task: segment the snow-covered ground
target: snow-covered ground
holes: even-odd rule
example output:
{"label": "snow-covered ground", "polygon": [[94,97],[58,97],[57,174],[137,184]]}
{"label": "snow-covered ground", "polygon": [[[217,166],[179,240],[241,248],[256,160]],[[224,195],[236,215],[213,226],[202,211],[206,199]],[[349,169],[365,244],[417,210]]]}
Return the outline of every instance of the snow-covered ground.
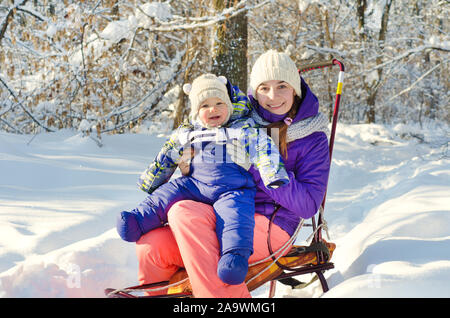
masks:
{"label": "snow-covered ground", "polygon": [[[116,216],[119,211],[135,206],[146,195],[136,187],[137,178],[160,148],[166,137],[146,134],[128,134],[103,137],[103,147],[99,147],[92,139],[67,130],[54,133],[45,133],[35,136],[0,133],[0,297],[104,297],[104,287],[124,287],[136,284],[137,266],[134,245],[120,240],[114,228]],[[351,125],[338,124],[325,212],[330,238],[337,246],[333,259],[336,268],[325,273],[331,290],[323,295],[318,281],[303,290],[293,290],[278,283],[276,297],[450,297],[450,160],[448,150],[450,131],[448,126],[435,124],[421,129],[415,126]],[[254,297],[267,297],[268,287],[264,286],[252,292]],[[304,228],[297,242],[302,243],[310,233],[310,228]]]}

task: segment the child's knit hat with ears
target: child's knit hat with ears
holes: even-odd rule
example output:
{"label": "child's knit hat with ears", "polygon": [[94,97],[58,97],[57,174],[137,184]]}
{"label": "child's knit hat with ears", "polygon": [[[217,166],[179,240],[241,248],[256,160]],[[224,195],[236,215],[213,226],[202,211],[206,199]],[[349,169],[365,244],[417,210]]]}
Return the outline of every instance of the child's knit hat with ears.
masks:
{"label": "child's knit hat with ears", "polygon": [[224,123],[228,122],[229,119],[233,111],[233,106],[230,99],[226,85],[227,79],[223,76],[218,77],[213,74],[208,73],[202,75],[198,77],[190,84],[188,83],[183,85],[183,91],[188,95],[191,104],[191,108],[190,117],[192,121],[197,121],[199,110],[200,104],[207,99],[213,97],[219,98],[227,105],[228,109],[228,117]]}
{"label": "child's knit hat with ears", "polygon": [[277,80],[286,82],[293,87],[298,97],[301,98],[301,82],[299,73],[294,61],[290,58],[288,54],[274,50],[268,50],[260,56],[258,58],[255,62],[250,75],[250,84],[251,92],[255,97],[256,93],[256,90],[261,83],[271,80]]}

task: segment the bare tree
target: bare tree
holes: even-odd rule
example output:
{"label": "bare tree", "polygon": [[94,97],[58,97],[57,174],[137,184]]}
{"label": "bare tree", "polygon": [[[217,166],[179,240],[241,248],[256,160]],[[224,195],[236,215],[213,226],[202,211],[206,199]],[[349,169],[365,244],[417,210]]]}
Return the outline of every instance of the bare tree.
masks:
{"label": "bare tree", "polygon": [[[377,94],[381,85],[383,81],[383,67],[377,67],[377,74],[376,78],[370,83],[365,83],[365,87],[368,93],[367,104],[368,105],[367,118],[368,123],[374,123],[376,119],[376,112],[375,107]],[[376,49],[377,53],[376,60],[376,65],[378,66],[383,63],[383,54],[388,26],[390,7],[391,9],[392,0],[386,0],[384,6],[380,24],[380,29],[378,34],[378,38],[376,42]]]}

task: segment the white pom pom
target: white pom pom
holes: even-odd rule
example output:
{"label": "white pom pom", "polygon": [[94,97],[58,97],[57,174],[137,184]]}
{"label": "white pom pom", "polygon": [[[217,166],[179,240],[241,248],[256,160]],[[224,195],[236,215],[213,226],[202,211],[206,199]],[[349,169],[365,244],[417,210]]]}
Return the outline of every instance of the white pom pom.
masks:
{"label": "white pom pom", "polygon": [[183,85],[183,90],[185,94],[189,95],[190,92],[192,88],[192,85],[189,83],[187,83]]}
{"label": "white pom pom", "polygon": [[222,76],[218,76],[219,81],[221,81],[225,86],[227,83],[227,78],[226,77],[221,75]]}

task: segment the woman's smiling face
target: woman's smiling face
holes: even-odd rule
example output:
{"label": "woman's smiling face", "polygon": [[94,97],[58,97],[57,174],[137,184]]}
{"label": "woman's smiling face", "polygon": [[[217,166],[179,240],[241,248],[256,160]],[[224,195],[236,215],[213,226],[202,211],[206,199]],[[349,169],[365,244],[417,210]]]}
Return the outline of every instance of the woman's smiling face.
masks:
{"label": "woman's smiling face", "polygon": [[255,97],[260,105],[272,113],[279,115],[286,114],[290,110],[294,103],[295,92],[292,86],[287,83],[283,81],[273,80],[269,80],[271,81],[266,81],[259,85],[256,91],[256,95]]}

